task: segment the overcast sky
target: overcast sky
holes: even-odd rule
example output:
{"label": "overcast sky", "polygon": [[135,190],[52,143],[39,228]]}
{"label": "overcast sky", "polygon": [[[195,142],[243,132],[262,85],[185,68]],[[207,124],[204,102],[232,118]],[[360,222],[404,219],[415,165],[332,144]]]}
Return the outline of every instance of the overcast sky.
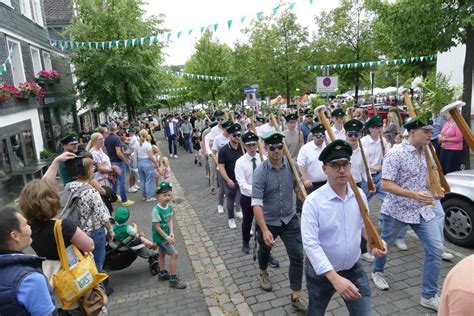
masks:
{"label": "overcast sky", "polygon": [[[257,11],[272,14],[272,9],[279,5],[281,1],[273,0],[150,0],[144,7],[147,16],[162,14],[166,15],[164,26],[173,32],[171,41],[165,51],[167,55],[165,65],[177,65],[184,64],[194,51],[194,45],[201,35],[200,30],[202,26],[208,26],[219,23],[215,36],[221,41],[231,45],[237,40],[246,41],[245,37],[240,30],[248,26],[251,19],[255,19]],[[297,16],[300,24],[309,27],[310,32],[314,30],[314,16],[325,10],[329,10],[339,5],[337,0],[314,0],[312,6],[309,0],[292,0],[295,4],[293,11]],[[227,20],[233,20],[231,30],[227,26]],[[177,31],[182,31],[180,38],[176,39]],[[246,16],[244,23],[240,23],[241,16]],[[194,29],[189,37],[188,30]]]}

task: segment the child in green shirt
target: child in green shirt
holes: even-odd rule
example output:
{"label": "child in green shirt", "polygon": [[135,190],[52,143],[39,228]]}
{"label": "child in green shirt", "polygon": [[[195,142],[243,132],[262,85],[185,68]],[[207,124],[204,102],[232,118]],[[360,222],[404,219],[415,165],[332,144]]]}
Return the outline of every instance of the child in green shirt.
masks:
{"label": "child in green shirt", "polygon": [[[182,289],[186,288],[186,284],[178,279],[176,272],[176,266],[178,253],[174,246],[175,242],[174,229],[172,218],[173,214],[173,208],[170,202],[172,197],[172,188],[169,182],[161,182],[156,191],[158,199],[158,204],[152,209],[152,232],[153,242],[159,245],[160,252],[159,257],[159,265],[161,269],[158,276],[160,280],[169,280],[170,286],[178,289]],[[170,273],[165,269],[166,263],[166,257],[167,253],[170,257]]]}

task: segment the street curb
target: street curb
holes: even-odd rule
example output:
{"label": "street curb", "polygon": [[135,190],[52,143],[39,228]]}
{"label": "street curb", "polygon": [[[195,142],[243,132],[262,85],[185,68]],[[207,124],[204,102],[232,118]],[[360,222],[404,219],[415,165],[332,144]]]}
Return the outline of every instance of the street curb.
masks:
{"label": "street curb", "polygon": [[171,170],[172,181],[174,194],[173,207],[176,211],[174,215],[176,221],[179,225],[192,266],[204,297],[210,315],[253,315],[252,311],[244,300],[244,297],[233,280],[223,260],[219,255],[213,243],[210,239],[199,218],[196,212],[191,206],[184,193],[177,179]]}

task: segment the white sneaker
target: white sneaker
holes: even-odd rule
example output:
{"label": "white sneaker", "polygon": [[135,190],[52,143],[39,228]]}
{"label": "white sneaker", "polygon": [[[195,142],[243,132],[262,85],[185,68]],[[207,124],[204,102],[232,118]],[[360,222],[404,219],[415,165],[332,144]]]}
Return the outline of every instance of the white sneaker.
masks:
{"label": "white sneaker", "polygon": [[174,155],[174,158],[178,158],[178,155]]}
{"label": "white sneaker", "polygon": [[374,260],[374,256],[368,252],[361,254],[361,256],[360,256],[362,260],[372,263]]}
{"label": "white sneaker", "polygon": [[442,260],[452,260],[454,257],[454,255],[448,252],[444,251],[442,254]]}
{"label": "white sneaker", "polygon": [[235,217],[237,217],[239,219],[243,219],[243,213],[241,212],[235,212]]}
{"label": "white sneaker", "polygon": [[399,250],[404,251],[408,250],[408,248],[404,239],[396,239],[394,243],[395,245]]}
{"label": "white sneaker", "polygon": [[222,205],[218,205],[218,212],[219,214],[223,214],[224,212],[224,207]]}
{"label": "white sneaker", "polygon": [[133,187],[137,190],[140,190],[140,188],[136,183]]}
{"label": "white sneaker", "polygon": [[138,190],[133,186],[129,188],[128,191],[130,193],[136,193]]}
{"label": "white sneaker", "polygon": [[229,228],[231,229],[235,229],[237,227],[235,223],[235,221],[233,218],[228,220]]}
{"label": "white sneaker", "polygon": [[427,299],[423,297],[421,297],[420,301],[420,305],[421,305],[426,308],[432,309],[433,310],[438,311],[440,300],[438,295],[435,295],[434,297]]}
{"label": "white sneaker", "polygon": [[387,290],[389,289],[389,285],[388,284],[385,280],[383,276],[383,273],[379,272],[372,272],[371,275],[371,277],[374,283],[375,287],[376,287],[381,290]]}
{"label": "white sneaker", "polygon": [[253,228],[251,228],[250,233],[251,237],[252,236],[254,235]]}

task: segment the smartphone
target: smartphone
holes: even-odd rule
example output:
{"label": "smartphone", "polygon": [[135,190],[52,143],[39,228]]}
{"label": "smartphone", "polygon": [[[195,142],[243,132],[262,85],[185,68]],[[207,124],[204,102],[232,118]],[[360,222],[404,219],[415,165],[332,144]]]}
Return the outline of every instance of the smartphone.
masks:
{"label": "smartphone", "polygon": [[66,171],[69,176],[73,178],[77,178],[78,175],[85,176],[85,167],[83,163],[83,157],[79,156],[78,156],[74,158],[66,161],[65,162]]}

